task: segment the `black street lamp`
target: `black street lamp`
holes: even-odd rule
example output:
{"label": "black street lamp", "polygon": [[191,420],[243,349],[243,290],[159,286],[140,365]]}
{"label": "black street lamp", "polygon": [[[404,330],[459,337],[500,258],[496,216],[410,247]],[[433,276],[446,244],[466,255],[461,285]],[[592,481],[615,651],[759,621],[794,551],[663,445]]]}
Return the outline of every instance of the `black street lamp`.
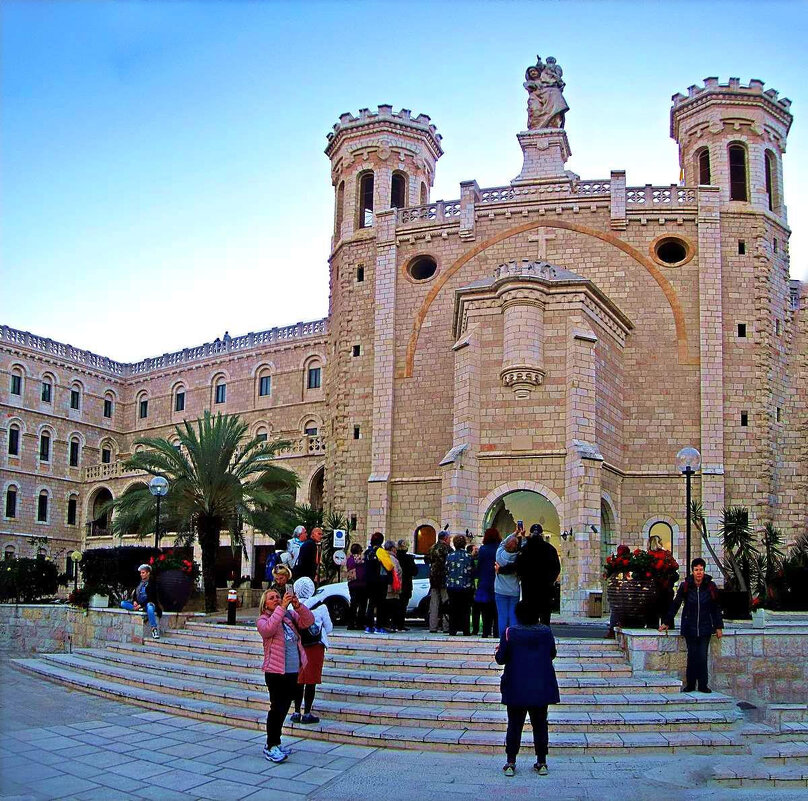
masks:
{"label": "black street lamp", "polygon": [[150,493],[156,497],[156,518],[155,541],[155,549],[159,548],[160,530],[160,510],[161,498],[167,495],[169,486],[167,480],[162,476],[154,476],[148,484]]}
{"label": "black street lamp", "polygon": [[77,591],[78,575],[78,565],[82,558],[82,554],[79,550],[74,550],[70,555],[71,561],[73,562],[74,584],[74,592]]}
{"label": "black street lamp", "polygon": [[689,572],[691,559],[691,479],[694,474],[699,468],[701,464],[701,457],[699,451],[692,447],[685,447],[677,453],[676,461],[677,469],[685,475],[686,483],[686,553],[685,576]]}

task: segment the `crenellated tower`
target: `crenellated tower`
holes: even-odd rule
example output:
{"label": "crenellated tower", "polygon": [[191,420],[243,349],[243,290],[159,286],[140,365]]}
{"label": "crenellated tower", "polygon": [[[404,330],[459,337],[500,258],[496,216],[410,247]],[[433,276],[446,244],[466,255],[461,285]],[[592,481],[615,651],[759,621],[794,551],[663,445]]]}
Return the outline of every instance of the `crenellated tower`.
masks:
{"label": "crenellated tower", "polygon": [[783,200],[783,177],[782,160],[791,123],[790,102],[787,98],[780,99],[775,89],[763,90],[764,82],[752,79],[747,86],[742,86],[738,78],[730,78],[728,84],[720,84],[716,77],[704,79],[704,87],[689,86],[687,96],[678,93],[672,97],[671,122],[671,136],[679,145],[680,165],[686,186],[709,185],[721,187],[721,204],[746,203],[755,209],[772,211],[786,225],[786,210]]}

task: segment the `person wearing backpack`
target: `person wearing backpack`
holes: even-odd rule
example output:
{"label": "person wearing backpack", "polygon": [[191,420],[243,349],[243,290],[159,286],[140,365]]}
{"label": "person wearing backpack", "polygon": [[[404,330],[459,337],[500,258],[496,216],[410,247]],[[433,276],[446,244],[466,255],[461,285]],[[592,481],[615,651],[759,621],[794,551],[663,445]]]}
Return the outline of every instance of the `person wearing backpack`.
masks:
{"label": "person wearing backpack", "polygon": [[314,624],[319,630],[318,641],[311,641],[311,630],[301,631],[301,641],[307,657],[305,665],[301,667],[298,677],[297,691],[294,696],[294,712],[290,717],[290,722],[307,725],[318,723],[321,718],[311,713],[317,684],[322,683],[322,671],[326,649],[329,645],[328,635],[333,631],[333,624],[327,606],[321,603],[315,606],[314,594],[315,590],[314,582],[309,577],[300,577],[293,585],[294,593],[304,606],[310,609],[314,617]]}
{"label": "person wearing backpack", "polygon": [[386,633],[385,624],[387,589],[391,577],[392,563],[382,546],[384,541],[383,533],[377,531],[372,534],[369,545],[364,554],[365,576],[368,598],[365,633]]}

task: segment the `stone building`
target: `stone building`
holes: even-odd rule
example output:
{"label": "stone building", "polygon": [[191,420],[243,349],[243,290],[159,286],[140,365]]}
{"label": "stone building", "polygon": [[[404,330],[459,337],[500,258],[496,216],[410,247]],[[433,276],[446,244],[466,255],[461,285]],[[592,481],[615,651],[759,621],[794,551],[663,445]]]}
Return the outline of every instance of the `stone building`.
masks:
{"label": "stone building", "polygon": [[[297,450],[285,457],[302,478],[300,499],[323,504],[350,517],[360,541],[377,528],[426,550],[441,527],[477,534],[488,525],[540,522],[563,558],[562,604],[569,611],[584,611],[589,593],[599,589],[602,558],[619,541],[642,545],[653,532],[684,558],[685,487],[675,456],[684,445],[698,447],[702,461],[693,486],[713,533],[725,504],[749,506],[755,529],[771,520],[790,540],[807,526],[806,288],[790,278],[782,161],[791,120],[790,103],[758,81],[721,83],[713,77],[672,98],[671,134],[679,146],[682,181],[670,185],[629,187],[620,169],[594,180],[581,178],[564,167],[570,155],[560,67],[550,59],[526,72],[529,129],[516,135],[525,157],[522,173],[505,186],[481,189],[474,180],[461,183],[459,200],[433,202],[429,197],[443,143],[429,117],[385,106],[342,116],[327,138],[335,205],[328,320],[231,339],[126,366],[6,327],[2,331],[3,436],[9,444],[16,426],[21,455],[4,455],[4,498],[16,486],[17,517],[4,516],[1,542],[20,549],[25,537],[46,531],[54,544],[104,537],[93,510],[100,495],[116,495],[143,477],[122,475],[120,462],[141,433],[167,434],[172,423],[208,408],[243,413],[254,430],[296,439]],[[37,503],[45,491],[55,511],[51,523],[37,522]],[[50,434],[51,463],[40,458],[44,433]],[[73,439],[78,439],[80,466],[69,466]],[[65,525],[71,499],[76,499],[73,529]],[[270,376],[271,394],[260,393],[263,376]],[[41,401],[48,381],[53,401]],[[80,406],[70,408],[75,386]]]}

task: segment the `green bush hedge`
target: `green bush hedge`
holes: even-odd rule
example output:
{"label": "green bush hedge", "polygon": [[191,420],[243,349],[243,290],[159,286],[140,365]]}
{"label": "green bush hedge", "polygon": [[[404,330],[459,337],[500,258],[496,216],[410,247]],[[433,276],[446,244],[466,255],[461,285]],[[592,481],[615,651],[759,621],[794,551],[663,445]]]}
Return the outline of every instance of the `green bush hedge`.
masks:
{"label": "green bush hedge", "polygon": [[43,558],[39,557],[34,559],[30,558],[22,558],[7,560],[0,563],[0,601],[13,601],[17,603],[28,603],[55,595],[58,589],[58,569],[54,563]]}

